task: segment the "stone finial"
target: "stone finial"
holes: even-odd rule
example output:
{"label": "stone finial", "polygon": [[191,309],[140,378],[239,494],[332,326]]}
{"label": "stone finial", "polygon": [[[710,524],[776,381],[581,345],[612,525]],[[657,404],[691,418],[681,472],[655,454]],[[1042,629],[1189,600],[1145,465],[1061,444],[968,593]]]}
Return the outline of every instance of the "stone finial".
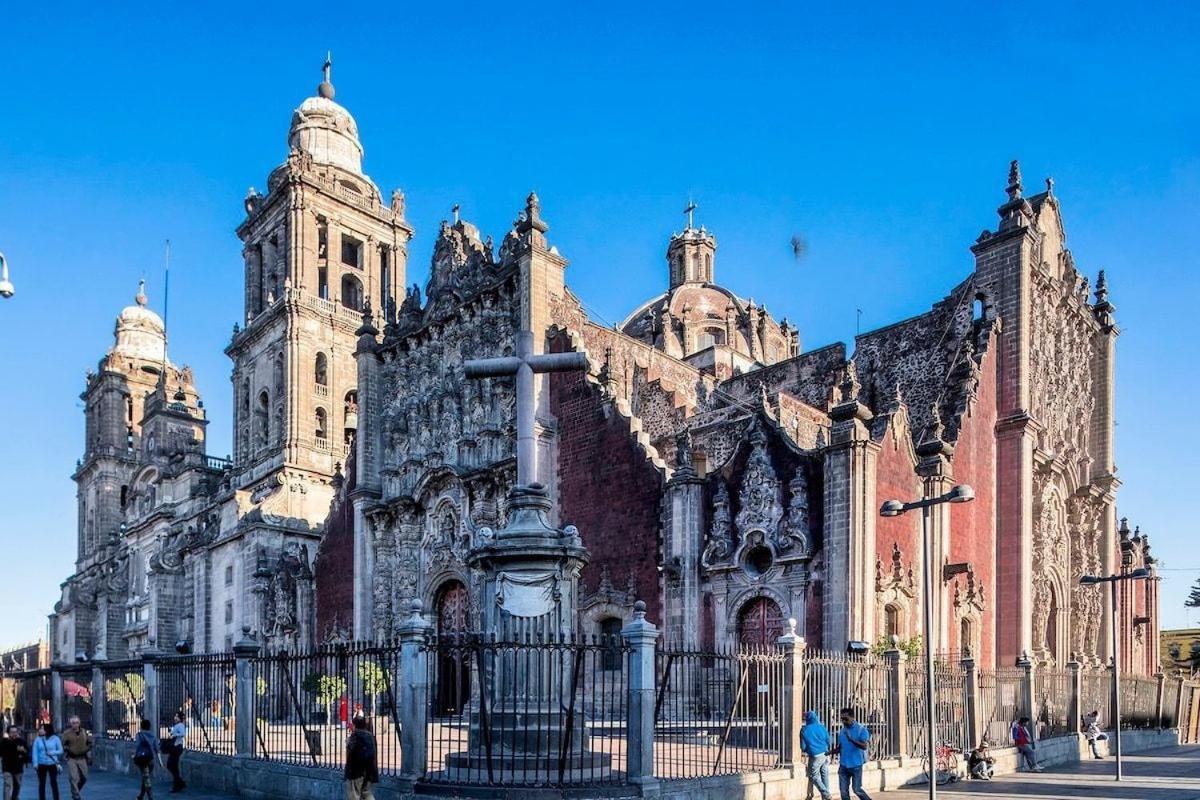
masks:
{"label": "stone finial", "polygon": [[941,441],[945,432],[944,426],[941,417],[938,404],[935,400],[930,407],[930,420],[923,440],[929,442],[936,441]]}
{"label": "stone finial", "polygon": [[144,307],[147,305],[148,301],[145,291],[145,280],[140,278],[138,285],[138,290],[135,296],[135,301],[137,305]]}
{"label": "stone finial", "polygon": [[841,394],[842,403],[857,400],[861,385],[858,379],[856,367],[853,361],[847,361],[839,387]]}
{"label": "stone finial", "polygon": [[689,472],[693,471],[693,460],[692,443],[690,430],[685,429],[676,438],[676,460],[675,467],[677,472]]}
{"label": "stone finial", "polygon": [[518,233],[525,233],[531,230],[544,234],[549,228],[548,223],[541,219],[540,213],[541,209],[540,202],[536,192],[532,192],[527,196],[525,210],[516,222],[515,227]]}
{"label": "stone finial", "polygon": [[1122,517],[1119,524],[1118,533],[1122,539],[1129,539],[1131,534],[1127,517]]}
{"label": "stone finial", "polygon": [[893,396],[892,396],[889,408],[892,413],[899,412],[904,404],[900,381],[895,381],[893,389]]}
{"label": "stone finial", "polygon": [[1107,303],[1108,295],[1108,287],[1105,270],[1101,269],[1098,274],[1095,289],[1095,301],[1097,306],[1103,303]]}
{"label": "stone finial", "polygon": [[374,316],[369,298],[364,301],[362,313],[362,324],[359,329],[355,332],[357,336],[369,335],[374,336],[379,333],[374,324]]}
{"label": "stone finial", "polygon": [[635,621],[641,621],[645,620],[647,606],[645,602],[641,600],[637,600],[634,605],[634,615]]}
{"label": "stone finial", "polygon": [[1046,193],[1048,197],[1053,197],[1054,181],[1053,177],[1047,176],[1045,179]]}
{"label": "stone finial", "polygon": [[1022,179],[1018,160],[1014,159],[1010,163],[1008,178],[1008,184],[1006,191],[1010,201],[1021,199],[1022,195]]}

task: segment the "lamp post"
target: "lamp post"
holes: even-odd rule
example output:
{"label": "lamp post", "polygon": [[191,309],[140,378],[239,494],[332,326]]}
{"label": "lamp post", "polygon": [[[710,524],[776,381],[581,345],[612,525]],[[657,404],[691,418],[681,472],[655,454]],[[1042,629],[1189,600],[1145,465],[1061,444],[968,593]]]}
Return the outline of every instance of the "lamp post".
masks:
{"label": "lamp post", "polygon": [[1112,574],[1107,576],[1082,575],[1079,580],[1080,586],[1094,586],[1106,583],[1110,584],[1111,592],[1111,639],[1113,646],[1113,674],[1111,695],[1113,710],[1115,765],[1115,781],[1123,780],[1122,763],[1120,691],[1120,643],[1118,637],[1118,583],[1122,581],[1147,578],[1152,574],[1148,568],[1140,568],[1129,572]]}
{"label": "lamp post", "polygon": [[933,591],[932,562],[929,539],[929,521],[930,507],[944,503],[964,503],[974,500],[974,491],[969,485],[959,484],[943,495],[905,503],[897,500],[887,500],[881,506],[880,515],[884,517],[895,517],[916,509],[922,510],[922,551],[924,584],[923,593],[924,627],[924,649],[926,676],[926,720],[927,758],[929,766],[928,797],[932,800],[937,796],[936,781],[935,704],[935,693],[933,643],[933,612],[932,595]]}
{"label": "lamp post", "polygon": [[8,266],[8,261],[2,252],[0,252],[0,297],[7,299],[12,297],[15,293],[15,289],[9,277]]}

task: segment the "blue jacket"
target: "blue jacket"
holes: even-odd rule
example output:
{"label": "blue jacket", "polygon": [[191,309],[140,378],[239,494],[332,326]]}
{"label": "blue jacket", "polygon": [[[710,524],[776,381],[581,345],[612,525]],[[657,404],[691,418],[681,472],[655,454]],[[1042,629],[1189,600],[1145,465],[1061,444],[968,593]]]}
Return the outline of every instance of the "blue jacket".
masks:
{"label": "blue jacket", "polygon": [[63,757],[64,752],[61,740],[57,734],[48,736],[39,736],[35,739],[32,751],[32,761],[34,766],[48,766],[57,765]]}
{"label": "blue jacket", "polygon": [[806,755],[813,756],[827,753],[830,746],[830,734],[813,710],[805,713],[804,724],[801,730],[802,750]]}
{"label": "blue jacket", "polygon": [[866,747],[860,747],[852,742],[851,738],[866,745],[870,738],[870,732],[862,723],[855,721],[851,726],[842,728],[838,734],[838,738],[840,750],[840,756],[839,760],[840,766],[849,768],[862,766],[867,760],[868,754]]}

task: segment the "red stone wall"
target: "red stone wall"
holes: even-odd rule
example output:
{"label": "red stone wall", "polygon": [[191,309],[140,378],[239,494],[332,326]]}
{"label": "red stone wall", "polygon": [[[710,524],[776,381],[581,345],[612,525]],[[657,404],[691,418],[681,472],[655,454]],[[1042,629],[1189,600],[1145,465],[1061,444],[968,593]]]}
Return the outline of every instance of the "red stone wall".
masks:
{"label": "red stone wall", "polygon": [[[969,484],[975,491],[975,499],[972,503],[951,505],[951,530],[949,557],[951,563],[970,562],[974,568],[976,580],[984,586],[986,603],[976,659],[979,667],[995,667],[995,633],[997,601],[995,568],[996,550],[996,447],[995,426],[997,417],[996,372],[994,365],[995,341],[993,336],[984,355],[976,401],[963,420],[953,459],[954,482]],[[958,623],[950,625],[949,645],[954,653],[960,650]],[[965,576],[959,576],[958,581],[965,595],[966,585]],[[946,586],[952,609],[953,584]]]}
{"label": "red stone wall", "polygon": [[354,511],[348,495],[355,485],[354,466],[356,460],[353,452],[347,457],[348,473],[345,485],[332,505],[324,533],[317,551],[314,567],[315,601],[315,637],[318,644],[335,628],[353,631],[354,589],[356,581],[366,577],[354,575]]}
{"label": "red stone wall", "polygon": [[[628,420],[610,407],[607,415],[598,389],[578,373],[551,373],[550,378],[550,409],[558,424],[558,481],[561,523],[576,525],[592,559],[583,572],[582,591],[585,595],[597,589],[602,565],[607,564],[613,585],[622,590],[632,573],[639,598],[646,602],[648,619],[660,625],[663,619],[657,567],[660,550],[660,509],[663,478],[631,436]],[[559,339],[555,349],[563,349]]]}
{"label": "red stone wall", "polygon": [[[909,513],[896,517],[876,517],[876,554],[882,564],[886,581],[891,574],[893,545],[899,544],[905,573],[912,566],[918,594],[904,623],[907,639],[922,632],[922,621],[920,601],[921,570],[920,514]],[[908,444],[897,437],[911,438],[906,426],[899,431],[893,423],[884,435],[876,463],[876,497],[880,504],[889,499],[908,501],[921,496],[921,484],[915,472],[915,465]],[[885,619],[880,615],[875,622],[880,633],[885,630]],[[874,576],[875,563],[866,566]]]}

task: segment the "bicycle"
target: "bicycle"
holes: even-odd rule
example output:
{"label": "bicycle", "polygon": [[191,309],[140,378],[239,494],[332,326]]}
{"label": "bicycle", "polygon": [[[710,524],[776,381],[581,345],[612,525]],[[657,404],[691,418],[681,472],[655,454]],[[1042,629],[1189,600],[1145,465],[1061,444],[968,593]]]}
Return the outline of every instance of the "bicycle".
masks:
{"label": "bicycle", "polygon": [[[961,776],[959,769],[959,749],[953,744],[946,741],[936,746],[935,753],[936,772],[933,778],[938,786],[958,781]],[[922,761],[922,769],[928,780],[930,777],[929,760],[926,756]]]}

